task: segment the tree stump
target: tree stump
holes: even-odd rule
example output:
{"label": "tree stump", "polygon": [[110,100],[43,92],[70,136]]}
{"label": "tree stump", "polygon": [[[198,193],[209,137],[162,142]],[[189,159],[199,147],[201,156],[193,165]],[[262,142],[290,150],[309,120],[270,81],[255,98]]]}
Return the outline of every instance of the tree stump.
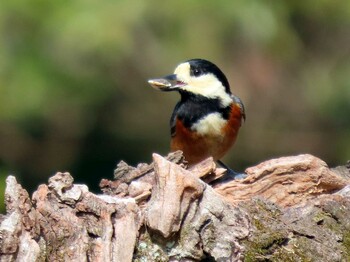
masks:
{"label": "tree stump", "polygon": [[103,194],[98,195],[89,192],[87,186],[74,184],[70,173],[58,173],[49,179],[48,185],[40,185],[31,198],[13,176],[8,176],[5,196],[7,214],[0,217],[0,261],[7,261],[279,261],[350,261],[350,165],[330,169],[322,160],[310,155],[300,155],[269,160],[246,170],[247,178],[234,180],[225,179],[225,169],[217,168],[214,161],[210,158],[189,169],[180,151],[164,157],[154,154],[152,164],[140,164],[136,167],[128,166],[124,161],[118,164],[113,180],[103,179],[100,184]]}

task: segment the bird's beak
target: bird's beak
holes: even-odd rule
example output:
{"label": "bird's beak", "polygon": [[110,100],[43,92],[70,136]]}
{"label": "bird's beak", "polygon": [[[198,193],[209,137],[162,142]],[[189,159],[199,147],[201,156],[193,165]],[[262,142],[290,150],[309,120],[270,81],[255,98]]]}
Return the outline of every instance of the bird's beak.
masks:
{"label": "bird's beak", "polygon": [[179,80],[178,79],[176,74],[172,74],[161,78],[156,79],[152,79],[148,80],[148,83],[153,87],[156,89],[163,91],[172,91],[177,90],[181,87],[186,85],[187,84]]}

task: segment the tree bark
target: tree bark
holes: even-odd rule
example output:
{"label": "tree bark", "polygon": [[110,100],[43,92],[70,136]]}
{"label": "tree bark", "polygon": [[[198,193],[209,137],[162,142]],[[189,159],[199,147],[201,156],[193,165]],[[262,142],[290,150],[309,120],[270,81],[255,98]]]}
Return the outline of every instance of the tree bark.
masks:
{"label": "tree bark", "polygon": [[330,169],[322,160],[310,155],[303,155],[273,159],[247,169],[245,178],[233,180],[225,177],[225,170],[217,167],[211,158],[193,167],[187,167],[181,152],[175,152],[164,158],[154,153],[152,164],[140,164],[136,167],[128,166],[124,161],[118,164],[113,180],[103,179],[100,184],[103,194],[92,194],[86,186],[74,184],[70,173],[58,173],[49,179],[48,185],[40,185],[31,198],[13,176],[8,176],[5,196],[7,214],[0,217],[0,261],[7,261],[279,261],[350,261],[350,165]]}

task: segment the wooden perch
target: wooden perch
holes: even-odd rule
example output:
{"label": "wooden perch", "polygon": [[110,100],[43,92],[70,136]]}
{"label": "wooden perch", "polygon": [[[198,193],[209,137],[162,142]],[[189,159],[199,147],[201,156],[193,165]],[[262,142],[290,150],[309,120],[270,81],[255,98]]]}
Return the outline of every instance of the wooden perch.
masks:
{"label": "wooden perch", "polygon": [[41,185],[31,198],[12,175],[8,177],[5,195],[7,214],[0,217],[0,261],[202,261],[350,261],[350,180],[349,165],[331,170],[322,160],[310,155],[303,155],[273,159],[246,170],[247,178],[238,180],[223,180],[225,170],[216,166],[212,159],[208,159],[191,168],[187,167],[181,152],[175,152],[164,158],[154,153],[152,164],[139,164],[135,169],[124,162],[118,164],[113,180],[103,179],[100,184],[103,195],[92,194],[85,185],[74,184],[70,173],[58,173],[49,179],[48,185]]}
{"label": "wooden perch", "polygon": [[216,191],[225,197],[228,201],[233,203],[250,199],[255,196],[259,195],[283,207],[292,206],[303,203],[319,195],[332,193],[346,186],[350,182],[346,179],[341,177],[330,170],[325,162],[310,155],[301,155],[292,157],[284,157],[267,161],[256,166],[246,169],[247,177],[243,180],[235,180],[215,187]]}

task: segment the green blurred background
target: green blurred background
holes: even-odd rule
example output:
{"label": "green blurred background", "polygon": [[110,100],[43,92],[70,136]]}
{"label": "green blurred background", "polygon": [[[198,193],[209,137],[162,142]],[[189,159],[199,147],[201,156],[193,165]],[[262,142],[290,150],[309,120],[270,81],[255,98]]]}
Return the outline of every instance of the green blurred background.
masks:
{"label": "green blurred background", "polygon": [[133,165],[142,162],[151,162],[151,152],[167,154],[169,139],[169,117],[178,98],[178,94],[157,92],[147,85],[146,79],[170,74],[178,63],[191,58],[205,58],[217,64],[229,78],[232,91],[244,100],[247,118],[235,147],[224,160],[236,170],[243,170],[248,166],[273,157],[305,153],[315,154],[332,166],[345,163],[350,156],[350,1],[269,1],[253,0],[183,1],[87,0],[81,1],[8,0],[1,3],[0,14],[0,191],[4,191],[4,179],[9,174],[15,174],[24,187],[31,191],[57,171],[70,171],[78,183],[87,183],[92,191],[96,191],[101,177],[112,178],[115,166],[122,159]]}

